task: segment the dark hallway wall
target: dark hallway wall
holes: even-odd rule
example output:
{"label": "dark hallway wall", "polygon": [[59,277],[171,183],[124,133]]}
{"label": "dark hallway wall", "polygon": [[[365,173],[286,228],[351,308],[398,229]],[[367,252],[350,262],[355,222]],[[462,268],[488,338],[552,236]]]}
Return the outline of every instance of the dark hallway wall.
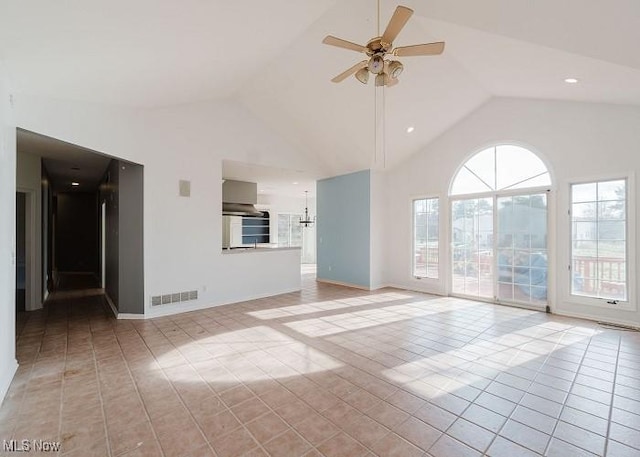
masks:
{"label": "dark hallway wall", "polygon": [[109,297],[120,313],[131,314],[144,314],[143,225],[143,166],[114,159],[109,166],[101,187],[99,201],[106,203],[106,263],[106,291]]}
{"label": "dark hallway wall", "polygon": [[17,192],[16,195],[16,311],[25,311],[26,285],[26,199],[25,193]]}
{"label": "dark hallway wall", "polygon": [[64,272],[90,272],[97,273],[99,269],[98,208],[97,193],[79,193],[57,193],[56,198],[55,223],[55,234],[56,270]]}

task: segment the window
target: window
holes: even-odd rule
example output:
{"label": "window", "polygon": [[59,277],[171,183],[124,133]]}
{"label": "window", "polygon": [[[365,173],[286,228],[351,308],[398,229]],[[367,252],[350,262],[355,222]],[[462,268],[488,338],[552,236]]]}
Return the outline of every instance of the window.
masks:
{"label": "window", "polygon": [[426,199],[418,199],[413,201],[413,218],[414,224],[413,235],[413,276],[417,278],[438,278],[439,256],[439,203],[437,198],[430,198]]}
{"label": "window", "polygon": [[572,228],[571,243],[571,294],[599,299],[628,301],[627,240],[627,181],[623,179],[575,184],[571,185],[571,224]]}
{"label": "window", "polygon": [[453,179],[451,187],[451,294],[542,308],[547,302],[547,271],[548,254],[547,250],[548,212],[547,202],[551,176],[543,161],[532,152],[519,146],[504,144],[484,149],[467,160],[461,167]]}
{"label": "window", "polygon": [[282,247],[298,247],[302,246],[302,227],[299,222],[303,216],[299,214],[278,214],[278,245]]}
{"label": "window", "polygon": [[452,183],[451,195],[460,195],[513,190],[551,185],[550,175],[543,161],[529,150],[515,145],[499,145],[481,151],[469,159],[458,172]]}

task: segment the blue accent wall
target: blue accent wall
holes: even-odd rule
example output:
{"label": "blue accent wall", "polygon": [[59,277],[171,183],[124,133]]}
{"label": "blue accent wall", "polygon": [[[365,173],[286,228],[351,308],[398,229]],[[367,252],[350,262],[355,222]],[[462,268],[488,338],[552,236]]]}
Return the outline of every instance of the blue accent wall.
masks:
{"label": "blue accent wall", "polygon": [[358,172],[317,181],[317,278],[346,283],[370,288],[370,187],[371,175],[369,169]]}

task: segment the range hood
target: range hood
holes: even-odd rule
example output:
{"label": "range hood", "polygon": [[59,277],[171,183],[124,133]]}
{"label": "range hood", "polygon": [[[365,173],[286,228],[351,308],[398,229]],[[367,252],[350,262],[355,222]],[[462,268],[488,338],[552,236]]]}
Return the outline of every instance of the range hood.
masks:
{"label": "range hood", "polygon": [[257,184],[249,182],[232,180],[225,180],[222,185],[222,215],[249,216],[260,216],[263,214],[254,207],[257,202]]}

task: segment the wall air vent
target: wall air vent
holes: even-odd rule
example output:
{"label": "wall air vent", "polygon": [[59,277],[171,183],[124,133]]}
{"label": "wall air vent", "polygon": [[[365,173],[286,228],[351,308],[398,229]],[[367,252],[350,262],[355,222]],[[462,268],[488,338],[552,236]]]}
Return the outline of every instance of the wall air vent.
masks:
{"label": "wall air vent", "polygon": [[150,297],[151,305],[156,306],[167,304],[189,301],[198,299],[198,292],[196,289],[191,291],[186,291],[153,296]]}

